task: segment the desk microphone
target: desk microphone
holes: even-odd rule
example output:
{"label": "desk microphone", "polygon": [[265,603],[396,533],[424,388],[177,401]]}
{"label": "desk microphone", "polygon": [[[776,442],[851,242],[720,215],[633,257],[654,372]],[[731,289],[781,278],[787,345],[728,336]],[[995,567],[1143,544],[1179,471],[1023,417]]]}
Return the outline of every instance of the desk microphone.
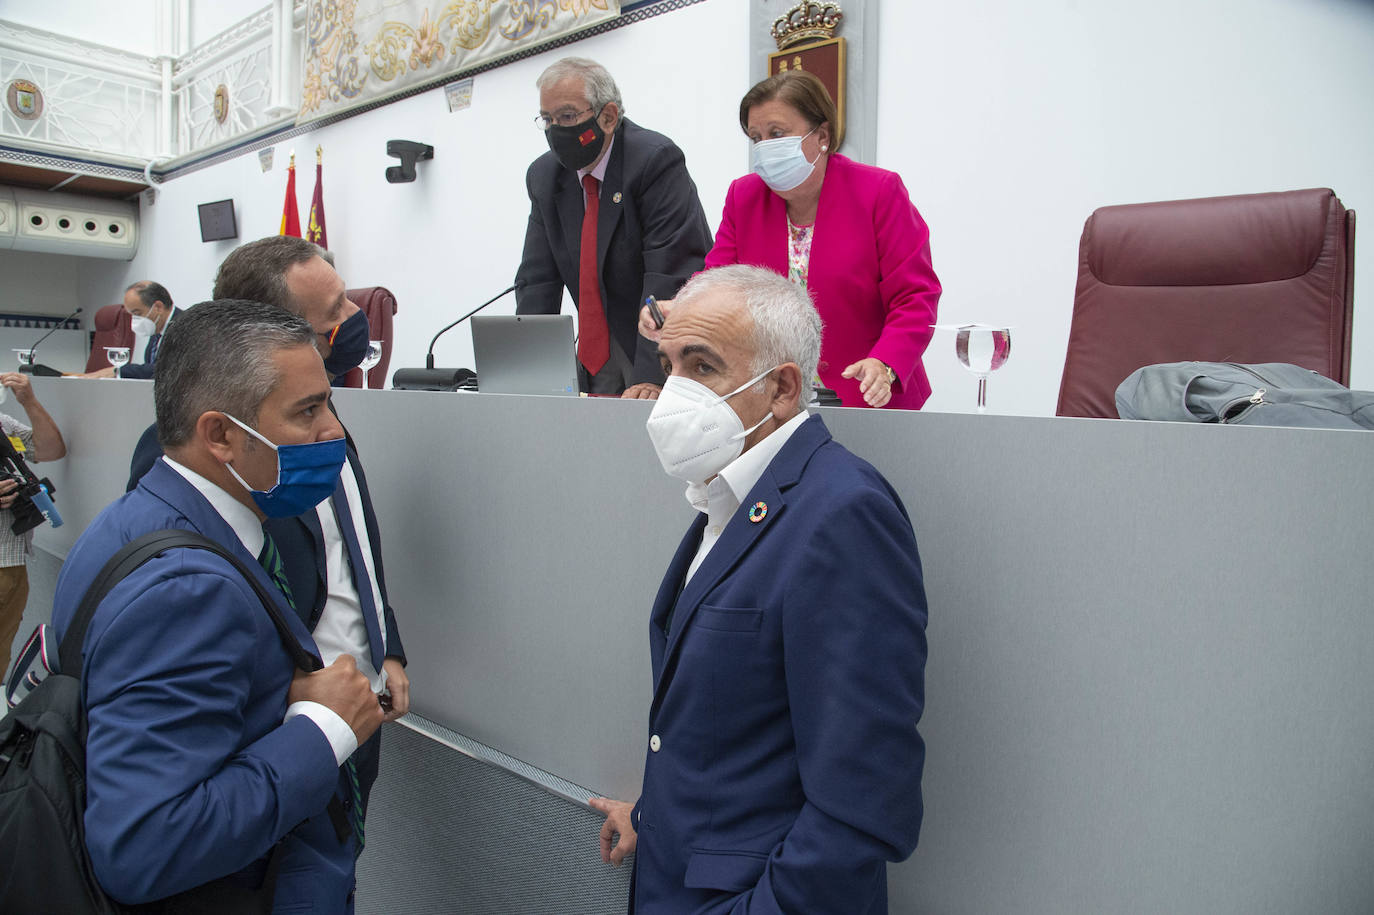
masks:
{"label": "desk microphone", "polygon": [[29,365],[21,366],[20,371],[39,376],[61,376],[61,372],[48,366],[33,362],[38,346],[59,329],[63,328],[66,323],[82,312],[84,308],[78,307],[69,315],[56,324],[30,347],[30,356]]}
{"label": "desk microphone", "polygon": [[410,390],[457,390],[460,385],[476,376],[468,369],[435,369],[433,351],[438,339],[445,333],[516,289],[514,284],[435,333],[427,349],[425,369],[398,369],[393,376],[393,389]]}

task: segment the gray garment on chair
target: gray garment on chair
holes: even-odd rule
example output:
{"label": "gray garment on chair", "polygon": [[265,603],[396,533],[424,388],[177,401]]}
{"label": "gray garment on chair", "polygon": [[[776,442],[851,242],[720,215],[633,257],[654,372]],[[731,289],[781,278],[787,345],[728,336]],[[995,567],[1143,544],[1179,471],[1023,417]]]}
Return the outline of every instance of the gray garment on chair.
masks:
{"label": "gray garment on chair", "polygon": [[1130,374],[1116,390],[1115,401],[1119,417],[1129,419],[1345,429],[1374,429],[1374,392],[1352,390],[1311,370],[1287,363],[1250,364],[1197,362],[1182,362],[1145,366]]}

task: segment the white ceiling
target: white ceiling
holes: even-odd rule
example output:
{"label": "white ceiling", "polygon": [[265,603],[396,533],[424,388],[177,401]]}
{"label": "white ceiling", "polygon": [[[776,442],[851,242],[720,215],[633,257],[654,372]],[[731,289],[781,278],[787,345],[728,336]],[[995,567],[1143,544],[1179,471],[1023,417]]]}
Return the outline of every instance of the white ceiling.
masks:
{"label": "white ceiling", "polygon": [[[42,3],[24,3],[17,0],[0,0],[0,19],[148,56],[184,53],[269,5],[263,0],[119,0],[118,4],[103,0],[46,0]],[[159,38],[161,24],[166,21],[178,22],[183,10],[189,19],[189,48],[162,48]]]}

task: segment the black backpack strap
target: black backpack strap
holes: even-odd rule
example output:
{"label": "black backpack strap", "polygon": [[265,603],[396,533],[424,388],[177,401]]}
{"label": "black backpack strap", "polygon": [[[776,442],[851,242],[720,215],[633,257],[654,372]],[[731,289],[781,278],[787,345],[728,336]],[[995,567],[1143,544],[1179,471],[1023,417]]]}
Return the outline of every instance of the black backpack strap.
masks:
{"label": "black backpack strap", "polygon": [[203,549],[221,556],[237,570],[254,590],[273,622],[284,646],[298,668],[307,671],[320,670],[321,662],[302,647],[279,610],[274,599],[267,589],[239,559],[220,544],[196,532],[183,529],[166,529],[145,534],[124,545],[101,569],[89,587],[64,635],[59,649],[60,669],[63,674],[80,678],[82,663],[82,648],[86,631],[99,605],[116,585],[144,563],[170,549],[179,548]]}

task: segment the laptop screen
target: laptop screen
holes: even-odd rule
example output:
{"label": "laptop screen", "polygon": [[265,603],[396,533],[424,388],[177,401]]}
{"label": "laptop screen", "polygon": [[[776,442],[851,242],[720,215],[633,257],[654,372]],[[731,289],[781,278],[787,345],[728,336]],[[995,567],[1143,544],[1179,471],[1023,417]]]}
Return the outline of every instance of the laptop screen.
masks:
{"label": "laptop screen", "polygon": [[497,315],[493,316],[474,316],[471,320],[474,354],[479,392],[492,393],[577,396],[579,392],[572,315]]}

